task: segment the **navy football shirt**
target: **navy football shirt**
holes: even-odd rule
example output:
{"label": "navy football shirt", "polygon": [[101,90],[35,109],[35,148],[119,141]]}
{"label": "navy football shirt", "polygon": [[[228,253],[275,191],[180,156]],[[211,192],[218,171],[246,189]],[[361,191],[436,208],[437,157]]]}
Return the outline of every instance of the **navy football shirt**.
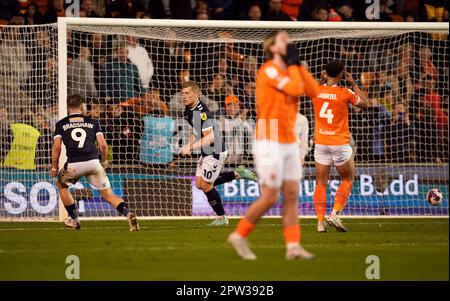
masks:
{"label": "navy football shirt", "polygon": [[192,128],[195,139],[195,142],[201,139],[204,135],[203,131],[212,128],[214,133],[214,142],[208,147],[204,147],[201,151],[202,156],[218,154],[225,151],[225,146],[221,132],[217,123],[206,106],[202,101],[198,101],[194,108],[185,107],[184,117]]}
{"label": "navy football shirt", "polygon": [[89,161],[95,159],[99,159],[99,153],[96,144],[96,138],[97,134],[101,133],[99,123],[98,121],[84,116],[81,114],[70,114],[56,123],[54,137],[62,137],[63,142],[66,147],[67,161],[69,163]]}

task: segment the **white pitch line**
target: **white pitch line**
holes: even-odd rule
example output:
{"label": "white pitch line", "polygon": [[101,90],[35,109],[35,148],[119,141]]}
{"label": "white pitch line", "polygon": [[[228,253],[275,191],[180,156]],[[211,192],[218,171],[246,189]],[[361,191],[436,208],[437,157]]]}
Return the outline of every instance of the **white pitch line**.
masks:
{"label": "white pitch line", "polygon": [[[124,252],[164,251],[191,250],[223,250],[224,246],[210,247],[188,246],[170,246],[160,247],[157,246],[153,247],[122,248],[119,251]],[[345,243],[345,247],[361,247],[369,245],[373,247],[401,247],[434,246],[448,246],[448,243],[439,242],[433,243],[428,242],[420,243],[381,243],[374,246],[372,241],[367,243]],[[34,250],[26,249],[4,250],[0,249],[0,254],[11,254],[44,253],[60,252],[60,250],[50,249],[40,249]],[[285,247],[281,244],[277,245],[255,245],[252,249],[284,249]],[[106,248],[92,248],[81,251],[80,253],[102,253],[110,249]],[[334,247],[339,243],[334,243],[330,246],[324,246],[323,243],[310,243],[304,245],[308,247],[316,247],[323,248]]]}
{"label": "white pitch line", "polygon": [[[199,228],[204,229],[208,228],[212,229],[217,227],[203,225],[178,225],[174,226],[141,226],[140,229],[162,230],[171,229],[194,228]],[[27,228],[21,227],[19,228],[0,228],[0,231],[41,231],[64,230],[72,230],[66,227],[46,228],[45,227],[39,228]],[[375,226],[392,225],[416,225],[418,222],[401,223],[389,222],[383,222],[353,222],[349,225],[371,225]],[[125,229],[128,227],[125,225],[123,226],[105,226],[83,227],[82,230],[100,229]],[[421,221],[421,223],[432,224],[447,224],[447,221]],[[281,224],[258,224],[257,227],[281,227]],[[301,226],[313,226],[318,224],[314,222],[315,223],[301,223]]]}
{"label": "white pitch line", "polygon": [[[393,220],[400,219],[425,219],[429,220],[438,219],[449,219],[449,215],[417,215],[407,215],[405,216],[399,215],[341,215],[341,218],[346,219],[365,219],[369,220],[374,219]],[[140,216],[139,220],[154,220],[159,221],[174,220],[178,221],[199,220],[213,220],[215,216],[186,216],[182,217],[176,216],[164,216],[166,217],[156,216],[152,217],[146,216]],[[6,218],[0,219],[0,223],[4,222],[19,223],[31,223],[35,222],[42,223],[58,223],[62,221],[55,219],[51,219],[47,218],[43,219],[35,218],[37,219],[29,218]],[[83,217],[79,217],[81,221],[119,221],[124,218],[117,216],[111,217]],[[298,218],[302,220],[315,220],[317,216],[311,215],[299,215]],[[262,219],[281,219],[281,216],[263,216]],[[228,218],[232,220],[244,218],[241,214],[240,216],[229,216]]]}

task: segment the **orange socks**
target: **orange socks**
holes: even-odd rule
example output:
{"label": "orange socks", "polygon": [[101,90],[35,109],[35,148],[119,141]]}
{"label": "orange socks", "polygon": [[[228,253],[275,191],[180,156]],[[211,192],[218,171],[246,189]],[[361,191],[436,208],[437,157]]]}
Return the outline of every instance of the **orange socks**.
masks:
{"label": "orange socks", "polygon": [[347,180],[343,180],[336,193],[335,197],[334,206],[333,210],[336,211],[340,212],[344,209],[351,191],[353,183]]}
{"label": "orange socks", "polygon": [[284,227],[283,232],[285,239],[286,245],[293,244],[298,244],[300,241],[301,232],[300,229],[300,225],[297,224],[295,225]]}
{"label": "orange socks", "polygon": [[326,198],[326,185],[317,184],[316,185],[313,197],[313,202],[317,217],[319,222],[323,222],[325,220],[326,204],[327,199]]}
{"label": "orange socks", "polygon": [[[295,243],[299,243],[301,234],[300,227],[300,225],[296,224],[297,225],[287,226],[289,227],[284,227],[283,232],[285,239],[286,244]],[[255,224],[253,224],[249,222],[244,218],[239,221],[239,222],[236,229],[236,233],[245,238],[249,236],[252,231],[255,227]]]}
{"label": "orange socks", "polygon": [[244,218],[242,218],[239,222],[236,229],[236,234],[237,232],[240,236],[245,238],[248,237],[255,227],[255,224],[253,224],[249,222]]}

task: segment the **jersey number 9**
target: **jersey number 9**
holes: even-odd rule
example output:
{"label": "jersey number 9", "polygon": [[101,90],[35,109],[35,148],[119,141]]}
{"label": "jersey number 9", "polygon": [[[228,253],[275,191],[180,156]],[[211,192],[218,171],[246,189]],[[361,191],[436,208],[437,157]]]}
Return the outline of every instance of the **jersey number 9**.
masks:
{"label": "jersey number 9", "polygon": [[74,141],[78,142],[78,148],[83,148],[86,138],[86,132],[84,129],[80,128],[77,128],[71,131],[71,137]]}

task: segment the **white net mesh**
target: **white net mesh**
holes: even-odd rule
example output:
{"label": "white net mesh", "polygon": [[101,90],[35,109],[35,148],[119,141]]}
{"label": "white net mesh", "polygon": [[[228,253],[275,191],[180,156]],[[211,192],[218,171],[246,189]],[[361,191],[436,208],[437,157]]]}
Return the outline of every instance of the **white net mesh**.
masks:
{"label": "white net mesh", "polygon": [[1,27],[0,32],[0,188],[0,218],[18,217],[23,218],[54,218],[58,215],[57,200],[57,191],[49,177],[47,167],[50,162],[50,153],[53,128],[58,119],[57,61],[56,28],[53,24],[49,26],[17,27]]}
{"label": "white net mesh", "polygon": [[[241,164],[253,167],[252,144],[255,121],[255,72],[263,61],[262,40],[272,30],[256,29],[214,29],[151,27],[69,26],[67,32],[67,81],[68,95],[79,94],[86,98],[89,114],[99,120],[109,146],[112,166],[107,172],[115,192],[128,200],[131,209],[141,216],[176,216],[209,215],[214,214],[202,192],[195,188],[195,173],[198,154],[185,158],[178,155],[179,147],[188,143],[189,126],[182,117],[184,109],[180,92],[182,81],[195,80],[201,87],[201,98],[215,115],[221,127],[229,155],[225,168],[228,172]],[[350,112],[350,128],[356,151],[357,174],[354,187],[344,214],[357,215],[448,215],[448,32],[396,30],[288,30],[300,50],[301,58],[308,61],[312,72],[318,79],[326,63],[333,59],[341,59],[370,99],[370,109]],[[15,155],[11,123],[31,125],[40,133],[36,151],[35,168],[27,166],[23,171],[9,161],[0,170],[0,217],[55,217],[53,180],[48,177],[47,170],[50,159],[51,133],[57,119],[56,26],[4,28],[0,43],[0,108],[7,117],[1,119],[2,158]],[[228,215],[242,215],[250,203],[260,195],[257,183],[244,180],[236,180],[217,187]],[[309,120],[308,138],[310,149],[306,156],[305,174],[300,193],[300,215],[313,215],[312,196],[314,190],[313,143],[314,121],[310,99],[301,98],[301,111]],[[116,211],[99,197],[98,192],[84,194],[85,190],[75,190],[81,215],[97,217],[116,216]],[[432,188],[439,188],[446,198],[440,206],[432,207],[426,200],[426,192]],[[334,173],[330,180],[329,207],[338,185],[338,177]],[[280,215],[281,200],[267,215]],[[76,187],[91,188],[84,179]],[[45,213],[36,210],[39,206],[53,209]],[[29,135],[30,129],[20,129]]]}

